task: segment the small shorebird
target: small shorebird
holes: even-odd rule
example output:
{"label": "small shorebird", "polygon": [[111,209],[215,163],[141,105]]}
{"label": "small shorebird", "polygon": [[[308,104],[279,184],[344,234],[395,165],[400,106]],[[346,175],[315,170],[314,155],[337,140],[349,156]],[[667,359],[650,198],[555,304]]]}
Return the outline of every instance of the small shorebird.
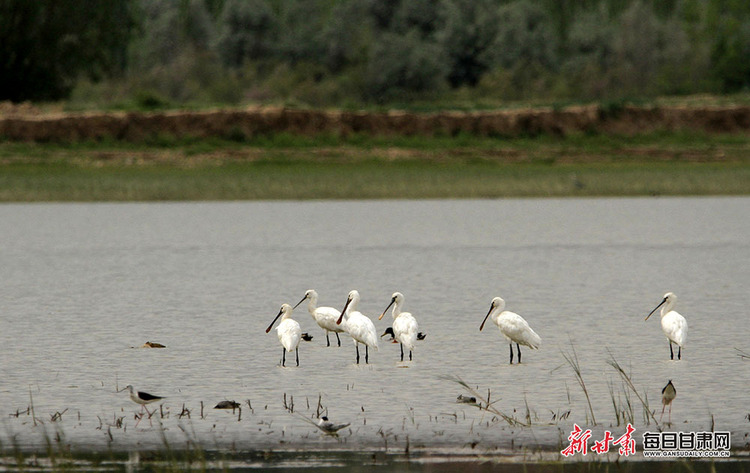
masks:
{"label": "small shorebird", "polygon": [[322,431],[328,435],[337,436],[337,432],[342,429],[348,427],[351,423],[339,424],[335,424],[329,420],[327,416],[322,416],[315,425]]}
{"label": "small shorebird", "polygon": [[395,339],[399,342],[401,349],[401,361],[404,361],[404,344],[409,351],[409,360],[412,361],[412,351],[414,350],[418,332],[418,323],[411,313],[401,311],[401,306],[404,301],[404,296],[399,292],[394,292],[392,296],[391,302],[380,315],[379,320],[381,320],[392,305],[393,307],[392,315],[393,317],[392,331]]}
{"label": "small shorebird", "polygon": [[678,345],[678,360],[681,360],[681,349],[686,342],[688,330],[688,324],[685,318],[673,309],[677,299],[675,293],[669,292],[664,295],[663,300],[646,316],[645,321],[658,309],[663,305],[661,309],[661,325],[663,332],[669,341],[670,347],[670,360],[674,359],[672,344],[674,343]]}
{"label": "small shorebird", "polygon": [[308,341],[306,342],[312,341],[313,337],[313,336],[306,332],[302,333],[301,334],[301,339],[304,341]]}
{"label": "small shorebird", "polygon": [[285,303],[281,307],[279,312],[268,327],[266,333],[270,332],[274,324],[279,317],[282,319],[277,329],[278,338],[283,347],[282,366],[285,366],[285,353],[295,351],[296,357],[296,363],[299,367],[299,361],[298,348],[301,338],[301,328],[298,322],[290,318],[293,309],[290,305]]}
{"label": "small shorebird", "polygon": [[[129,395],[132,401],[142,406],[141,412],[145,409],[148,414],[150,425],[152,425],[151,420],[151,414],[145,407],[145,405],[162,400],[164,397],[155,395],[145,392],[141,391],[137,391],[132,385],[129,385],[124,388],[129,390]],[[136,427],[142,418],[142,415],[141,415],[135,425]]]}
{"label": "small shorebird", "polygon": [[324,433],[334,437],[338,437],[338,431],[350,426],[350,423],[342,424],[335,424],[329,420],[327,416],[322,416],[318,418],[317,422],[310,419],[300,414],[295,414],[302,420],[316,427]]}
{"label": "small shorebird", "polygon": [[459,395],[457,398],[456,402],[458,403],[471,404],[476,405],[477,401],[476,397],[463,395]]}
{"label": "small shorebird", "polygon": [[221,401],[213,408],[216,409],[232,409],[232,410],[240,408],[241,406],[240,404],[234,401],[226,400],[222,401]]}
{"label": "small shorebird", "polygon": [[[387,335],[391,335],[390,336],[389,342],[390,341],[394,343],[398,343],[395,338],[394,332],[392,327],[387,327],[382,335],[380,336],[381,338]],[[425,339],[426,338],[426,334],[422,332],[418,332],[417,335],[417,341],[421,341]]]}
{"label": "small shorebird", "polygon": [[669,415],[668,424],[672,425],[671,424],[671,405],[672,401],[676,398],[676,390],[671,380],[669,380],[666,386],[662,390],[662,399],[663,407],[659,422],[661,422],[665,409],[668,404],[669,407]]}
{"label": "small shorebird", "polygon": [[490,316],[492,320],[498,327],[501,333],[510,344],[510,364],[513,364],[513,353],[512,344],[516,342],[518,357],[518,363],[521,363],[520,344],[534,349],[538,349],[541,343],[541,338],[529,325],[524,318],[513,312],[503,310],[505,307],[505,301],[499,297],[495,297],[492,301],[491,306],[480,327],[480,332],[483,328],[485,323]]}

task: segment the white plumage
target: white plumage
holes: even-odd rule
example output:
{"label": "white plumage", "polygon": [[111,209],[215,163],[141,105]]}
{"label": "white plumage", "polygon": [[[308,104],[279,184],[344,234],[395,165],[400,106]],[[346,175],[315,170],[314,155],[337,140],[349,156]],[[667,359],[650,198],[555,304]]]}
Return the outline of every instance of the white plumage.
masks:
{"label": "white plumage", "polygon": [[282,366],[285,366],[285,353],[295,351],[296,357],[296,363],[299,367],[298,347],[301,339],[301,328],[298,322],[290,318],[293,308],[288,304],[282,304],[280,311],[265,331],[268,333],[278,318],[281,317],[281,321],[276,329],[279,341],[284,349],[282,359]]}
{"label": "white plumage", "polygon": [[670,359],[674,359],[672,343],[678,344],[678,360],[681,360],[681,348],[686,344],[688,329],[688,324],[685,318],[673,309],[677,299],[675,293],[669,292],[664,295],[663,300],[651,311],[645,319],[646,321],[661,306],[661,325],[663,332],[670,342]]}
{"label": "white plumage", "polygon": [[520,345],[526,346],[532,349],[538,349],[541,344],[541,337],[532,329],[524,318],[513,312],[503,310],[505,307],[505,301],[499,297],[495,297],[492,301],[491,306],[480,327],[481,332],[488,317],[497,325],[501,333],[510,344],[510,364],[513,364],[513,355],[512,344],[515,342],[517,346],[518,359],[518,363],[521,363],[521,358]]}
{"label": "white plumage", "polygon": [[327,346],[330,346],[329,333],[335,332],[338,342],[338,346],[342,345],[338,333],[344,332],[344,328],[336,323],[341,314],[339,311],[332,307],[317,307],[318,298],[318,294],[315,290],[311,289],[305,292],[305,296],[293,307],[295,308],[308,299],[308,309],[314,321],[326,332]]}
{"label": "white plumage", "polygon": [[379,321],[383,317],[390,307],[393,306],[392,314],[393,318],[392,330],[394,337],[401,345],[401,362],[404,358],[404,345],[409,351],[409,360],[412,361],[412,351],[414,350],[417,339],[418,331],[418,323],[411,313],[401,311],[401,307],[404,301],[404,296],[399,292],[394,292],[390,303],[379,317]]}
{"label": "white plumage", "polygon": [[360,343],[365,345],[365,361],[369,364],[369,357],[368,346],[378,350],[378,345],[377,336],[373,322],[367,316],[356,310],[360,300],[360,296],[357,290],[351,290],[346,303],[337,322],[338,325],[342,325],[346,331],[353,339],[355,344],[357,357],[355,362],[359,363],[360,357],[358,347]]}

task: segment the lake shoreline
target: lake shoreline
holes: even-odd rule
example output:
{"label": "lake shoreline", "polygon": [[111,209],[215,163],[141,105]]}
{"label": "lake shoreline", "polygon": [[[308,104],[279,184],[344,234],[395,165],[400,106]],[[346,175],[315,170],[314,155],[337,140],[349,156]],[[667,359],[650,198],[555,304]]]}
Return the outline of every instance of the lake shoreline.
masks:
{"label": "lake shoreline", "polygon": [[33,107],[11,106],[0,108],[0,137],[10,141],[72,143],[81,141],[115,139],[120,141],[137,142],[156,136],[207,138],[214,137],[252,139],[258,136],[282,133],[310,136],[325,134],[340,136],[359,134],[377,135],[454,136],[461,134],[496,137],[535,136],[542,134],[561,136],[579,133],[634,135],[659,131],[675,132],[746,133],[750,128],[750,107],[741,105],[725,106],[639,106],[624,104],[607,106],[599,105],[480,111],[447,111],[420,113],[395,110],[379,112],[367,111],[315,110],[280,107],[250,107],[242,109],[221,109],[197,111],[176,110],[147,112],[123,112],[41,113]]}
{"label": "lake shoreline", "polygon": [[402,199],[545,197],[595,197],[677,195],[750,195],[750,135],[668,134],[655,133],[631,137],[581,134],[567,137],[546,136],[496,139],[462,134],[455,137],[380,137],[360,135],[345,138],[329,135],[312,137],[284,134],[250,140],[160,138],[140,143],[116,141],[72,143],[38,143],[0,142],[0,202],[71,201],[190,201],[233,200]]}

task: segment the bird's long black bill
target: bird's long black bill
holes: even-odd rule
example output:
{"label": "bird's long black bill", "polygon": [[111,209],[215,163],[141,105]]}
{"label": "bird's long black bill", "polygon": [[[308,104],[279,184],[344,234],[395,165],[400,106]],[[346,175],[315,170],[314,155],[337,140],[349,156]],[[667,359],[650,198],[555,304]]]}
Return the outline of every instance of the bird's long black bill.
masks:
{"label": "bird's long black bill", "polygon": [[395,297],[388,306],[387,306],[379,317],[378,320],[381,320],[384,316],[388,310],[395,302]]}
{"label": "bird's long black bill", "polygon": [[292,308],[295,309],[307,299],[307,295],[306,295]]}
{"label": "bird's long black bill", "polygon": [[351,298],[348,298],[346,303],[343,309],[339,318],[336,323],[339,325],[341,324],[344,316],[348,308],[351,301]]}
{"label": "bird's long black bill", "polygon": [[491,306],[481,325],[479,330],[482,331],[486,321],[494,308],[494,306]]}
{"label": "bird's long black bill", "polygon": [[270,331],[272,328],[277,319],[282,315],[283,310],[280,310],[276,317],[273,320],[266,330],[266,333],[270,332]]}
{"label": "bird's long black bill", "polygon": [[648,320],[651,315],[664,304],[667,300],[668,299],[664,298],[647,316],[644,320]]}

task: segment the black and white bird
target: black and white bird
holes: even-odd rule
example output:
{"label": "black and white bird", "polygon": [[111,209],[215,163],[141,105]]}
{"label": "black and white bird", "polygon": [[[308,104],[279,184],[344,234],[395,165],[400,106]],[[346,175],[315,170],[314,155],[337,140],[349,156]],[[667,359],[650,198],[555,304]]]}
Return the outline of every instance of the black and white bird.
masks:
{"label": "black and white bird", "polygon": [[676,398],[676,389],[673,384],[671,380],[669,380],[666,386],[662,390],[662,401],[663,407],[659,422],[661,422],[665,409],[668,404],[669,407],[669,413],[668,424],[672,425],[671,424],[671,405],[672,401]]}
{"label": "black and white bird", "polygon": [[318,421],[316,425],[320,430],[329,435],[337,436],[338,431],[347,427],[350,426],[350,423],[342,424],[335,424],[329,420],[327,416],[323,416],[318,419]]}
{"label": "black and white bird", "polygon": [[[389,342],[390,341],[394,343],[398,343],[395,338],[394,332],[392,327],[387,327],[384,332],[381,336],[381,338],[387,335],[391,335],[390,336]],[[426,334],[422,332],[418,332],[417,335],[417,341],[421,341],[425,339],[426,338]]]}
{"label": "black and white bird", "polygon": [[135,390],[135,388],[131,385],[129,385],[125,388],[128,389],[131,400],[142,406],[142,409],[144,409],[146,404],[149,404],[164,399],[164,397],[150,394],[150,393]]}
{"label": "black and white bird", "polygon": [[[164,397],[155,395],[145,392],[141,391],[137,391],[132,385],[128,385],[125,389],[129,389],[129,395],[132,401],[142,406],[141,413],[145,409],[145,405],[159,401],[165,398]],[[137,426],[141,419],[142,419],[142,415],[141,415],[135,425]],[[151,425],[151,413],[149,413],[149,421]]]}

